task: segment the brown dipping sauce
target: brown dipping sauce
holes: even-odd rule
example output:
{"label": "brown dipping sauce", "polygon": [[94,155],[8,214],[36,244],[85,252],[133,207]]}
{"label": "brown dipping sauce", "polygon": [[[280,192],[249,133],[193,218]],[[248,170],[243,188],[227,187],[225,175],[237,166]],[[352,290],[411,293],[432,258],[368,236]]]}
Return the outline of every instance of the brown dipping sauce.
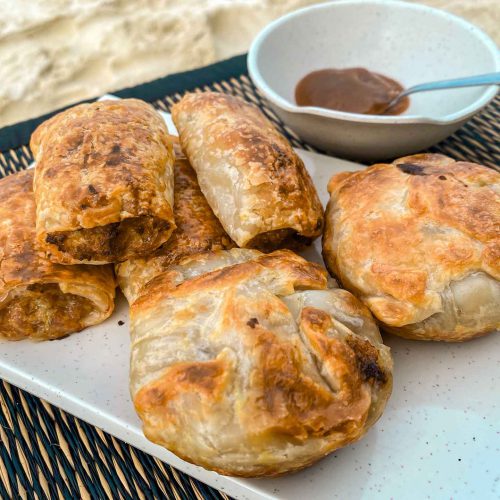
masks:
{"label": "brown dipping sauce", "polygon": [[311,72],[299,81],[295,90],[295,98],[298,106],[313,106],[354,113],[377,115],[381,114],[388,115],[395,115],[403,113],[409,107],[409,97],[403,98],[391,108],[386,109],[387,105],[404,89],[398,82],[381,74],[370,71],[364,68],[349,68],[347,69],[327,69]]}

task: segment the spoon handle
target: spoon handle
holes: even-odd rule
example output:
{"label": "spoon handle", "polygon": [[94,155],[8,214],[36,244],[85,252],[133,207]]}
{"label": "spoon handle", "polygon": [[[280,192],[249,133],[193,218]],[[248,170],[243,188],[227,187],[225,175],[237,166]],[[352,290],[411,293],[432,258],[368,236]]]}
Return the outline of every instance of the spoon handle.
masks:
{"label": "spoon handle", "polygon": [[462,78],[431,82],[413,86],[401,93],[399,97],[405,96],[414,93],[418,92],[442,89],[466,87],[472,86],[495,85],[500,85],[500,72],[493,73]]}

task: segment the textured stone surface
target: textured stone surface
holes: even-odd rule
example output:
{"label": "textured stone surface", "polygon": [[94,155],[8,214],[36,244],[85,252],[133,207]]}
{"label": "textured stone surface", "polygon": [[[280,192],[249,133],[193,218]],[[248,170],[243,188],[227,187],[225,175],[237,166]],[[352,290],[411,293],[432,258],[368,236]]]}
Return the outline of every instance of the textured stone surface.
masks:
{"label": "textured stone surface", "polygon": [[[40,0],[0,0],[2,13],[0,21],[0,126],[26,119],[76,101],[150,80],[175,72],[200,66],[246,51],[254,35],[271,20],[294,9],[317,2],[317,0]],[[425,3],[444,8],[463,16],[476,23],[499,40],[500,4],[495,0],[425,0]]]}

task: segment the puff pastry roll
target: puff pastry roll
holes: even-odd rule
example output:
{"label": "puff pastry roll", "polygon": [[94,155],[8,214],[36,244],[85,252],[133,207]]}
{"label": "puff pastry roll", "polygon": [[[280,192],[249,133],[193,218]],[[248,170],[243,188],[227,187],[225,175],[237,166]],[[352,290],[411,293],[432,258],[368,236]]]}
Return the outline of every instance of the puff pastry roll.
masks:
{"label": "puff pastry roll", "polygon": [[16,340],[28,337],[35,340],[55,339],[80,330],[88,326],[100,323],[112,313],[114,306],[115,285],[112,266],[65,266],[52,263],[35,246],[35,204],[32,190],[33,178],[33,170],[27,170],[0,180],[0,337]]}
{"label": "puff pastry roll", "polygon": [[207,92],[186,95],[172,108],[172,117],[180,135],[181,145],[197,174],[201,190],[226,231],[239,247],[256,248],[266,251],[282,247],[293,247],[309,243],[322,233],[323,210],[312,181],[303,164],[288,142],[256,107],[238,98],[220,93]]}
{"label": "puff pastry roll", "polygon": [[45,249],[52,261],[67,264],[85,263],[98,264],[123,261],[134,256],[148,254],[167,241],[175,226],[172,209],[173,199],[173,172],[174,154],[164,122],[151,106],[135,98],[118,101],[104,101],[81,105],[68,109],[40,125],[31,138],[31,148],[37,161],[34,188],[37,210],[37,237],[41,247]]}
{"label": "puff pastry roll", "polygon": [[338,448],[359,439],[381,415],[391,391],[392,379],[392,359],[368,310],[346,290],[329,289],[325,270],[284,249],[267,255],[255,250],[237,248],[192,256],[150,281],[139,298],[131,305],[131,394],[146,436],[186,460],[223,474],[249,477],[278,475],[305,467]]}
{"label": "puff pastry roll", "polygon": [[326,227],[323,240],[323,255],[328,268],[340,279],[345,287],[357,295],[390,332],[409,338],[429,340],[461,341],[485,334],[500,327],[500,174],[491,169],[473,163],[457,162],[445,156],[434,154],[420,154],[399,159],[390,164],[378,164],[360,172],[338,174],[331,179],[328,187],[331,197],[326,212]]}
{"label": "puff pastry roll", "polygon": [[174,168],[175,187],[174,194],[174,212],[176,228],[170,239],[148,257],[131,259],[115,266],[119,285],[131,304],[139,294],[144,285],[157,275],[169,268],[173,264],[190,255],[203,252],[233,248],[234,244],[226,233],[212,211],[201,191],[197,181],[196,174],[186,159],[178,158],[175,163]]}

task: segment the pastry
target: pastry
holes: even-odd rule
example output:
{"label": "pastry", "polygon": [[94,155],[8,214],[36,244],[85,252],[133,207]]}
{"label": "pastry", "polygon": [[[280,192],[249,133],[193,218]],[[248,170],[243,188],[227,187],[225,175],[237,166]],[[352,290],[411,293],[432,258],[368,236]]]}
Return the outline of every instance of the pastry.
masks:
{"label": "pastry", "polygon": [[175,228],[172,209],[173,199],[173,151],[164,122],[150,105],[135,99],[127,99],[119,101],[104,101],[78,105],[59,114],[40,125],[32,136],[30,144],[37,162],[34,183],[34,188],[37,211],[36,225],[38,242],[53,262],[68,264],[84,263],[97,264],[123,261],[132,257],[150,253],[166,241]]}
{"label": "pastry", "polygon": [[52,263],[35,246],[35,204],[32,190],[33,178],[33,170],[26,170],[0,180],[0,337],[16,340],[28,337],[34,340],[56,339],[102,322],[112,313],[114,306],[115,285],[112,266],[90,266],[86,265],[66,266]]}
{"label": "pastry", "polygon": [[294,247],[309,243],[321,234],[323,217],[322,207],[311,179],[302,162],[286,139],[278,132],[258,108],[238,98],[220,93],[205,92],[185,95],[172,109],[172,117],[180,135],[181,146],[197,174],[200,187],[213,211],[232,240],[240,247],[255,248],[267,251],[282,247]]}
{"label": "pastry", "polygon": [[278,475],[305,467],[338,448],[359,439],[381,415],[391,391],[392,363],[389,348],[383,345],[378,329],[366,307],[347,291],[328,287],[327,272],[320,266],[306,261],[287,249],[266,255],[254,249],[235,249],[192,255],[151,280],[131,307],[131,395],[146,435],[150,440],[167,448],[183,459],[223,474],[249,477]]}
{"label": "pastry", "polygon": [[500,327],[500,174],[491,169],[476,164],[458,161],[439,154],[421,154],[401,158],[390,164],[378,164],[360,172],[338,174],[330,180],[328,188],[331,196],[326,212],[326,225],[323,241],[323,255],[328,268],[339,278],[344,286],[359,297],[388,331],[407,338],[429,340],[462,341],[490,332]]}
{"label": "pastry", "polygon": [[208,251],[228,249],[235,245],[227,235],[202,194],[198,185],[196,174],[186,159],[177,157],[174,167],[175,188],[174,193],[174,212],[176,228],[170,239],[148,257],[137,257],[116,265],[116,273],[119,285],[130,303],[136,299],[144,285],[154,277],[185,257],[194,254]]}

